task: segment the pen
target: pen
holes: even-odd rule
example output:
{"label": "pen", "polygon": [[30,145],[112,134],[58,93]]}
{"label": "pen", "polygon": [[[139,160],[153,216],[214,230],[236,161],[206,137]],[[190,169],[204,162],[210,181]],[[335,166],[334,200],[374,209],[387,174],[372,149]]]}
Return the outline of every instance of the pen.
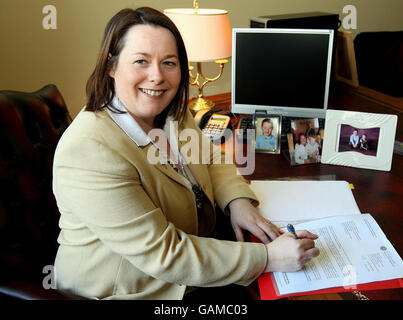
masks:
{"label": "pen", "polygon": [[298,237],[296,233],[295,232],[294,226],[292,224],[288,224],[287,227],[288,232],[292,233],[292,234],[294,238],[294,239],[298,239]]}

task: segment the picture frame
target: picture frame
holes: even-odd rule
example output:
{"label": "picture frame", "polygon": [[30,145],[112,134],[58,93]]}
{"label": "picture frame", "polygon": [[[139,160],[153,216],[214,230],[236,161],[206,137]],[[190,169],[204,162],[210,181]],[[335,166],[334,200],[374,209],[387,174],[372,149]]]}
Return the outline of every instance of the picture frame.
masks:
{"label": "picture frame", "polygon": [[337,37],[337,42],[335,62],[335,76],[336,80],[343,82],[350,85],[354,87],[358,87],[359,83],[356,60],[355,55],[354,44],[351,31],[338,30]]}
{"label": "picture frame", "polygon": [[288,158],[291,166],[309,164],[320,163],[322,150],[324,130],[319,127],[319,118],[305,119],[295,119],[291,120],[291,132],[287,133],[288,152],[289,154]]}
{"label": "picture frame", "polygon": [[255,129],[255,141],[254,139],[255,151],[256,153],[260,153],[279,154],[281,149],[281,115],[254,114],[253,121]]}
{"label": "picture frame", "polygon": [[[326,110],[325,130],[321,163],[330,164],[385,171],[390,171],[392,161],[397,122],[397,115],[334,110]],[[360,141],[365,133],[367,136],[367,150],[354,145],[351,141]],[[354,136],[360,137],[358,139]]]}

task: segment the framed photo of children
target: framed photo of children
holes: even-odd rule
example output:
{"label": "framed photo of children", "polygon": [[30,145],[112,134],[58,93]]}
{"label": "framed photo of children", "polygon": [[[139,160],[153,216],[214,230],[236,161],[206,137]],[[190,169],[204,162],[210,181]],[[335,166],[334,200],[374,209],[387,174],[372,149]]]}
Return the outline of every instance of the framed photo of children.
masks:
{"label": "framed photo of children", "polygon": [[322,159],[322,163],[348,166],[375,170],[390,171],[392,160],[397,121],[397,115],[368,113],[348,111],[330,110],[326,111],[325,130]]}
{"label": "framed photo of children", "polygon": [[311,119],[297,119],[291,121],[291,132],[287,134],[288,147],[291,165],[300,165],[305,164],[320,163],[321,159],[323,135],[323,130],[320,130],[319,126],[319,122],[317,118]]}
{"label": "framed photo of children", "polygon": [[254,114],[255,135],[255,153],[267,153],[276,154],[280,153],[281,145],[281,116],[273,115],[264,115]]}

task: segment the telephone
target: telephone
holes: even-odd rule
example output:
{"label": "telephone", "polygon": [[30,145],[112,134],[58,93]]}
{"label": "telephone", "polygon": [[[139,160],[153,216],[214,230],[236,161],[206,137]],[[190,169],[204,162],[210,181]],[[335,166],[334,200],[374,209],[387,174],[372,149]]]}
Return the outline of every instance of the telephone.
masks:
{"label": "telephone", "polygon": [[220,139],[223,135],[225,133],[225,129],[231,127],[230,121],[230,117],[226,114],[229,112],[222,112],[221,109],[205,109],[197,112],[194,118],[196,123],[200,128],[205,135],[210,139],[214,141]]}
{"label": "telephone", "polygon": [[255,129],[254,123],[253,120],[253,116],[244,116],[239,120],[237,128],[235,131],[236,138],[240,141],[247,143],[247,130],[250,129]]}

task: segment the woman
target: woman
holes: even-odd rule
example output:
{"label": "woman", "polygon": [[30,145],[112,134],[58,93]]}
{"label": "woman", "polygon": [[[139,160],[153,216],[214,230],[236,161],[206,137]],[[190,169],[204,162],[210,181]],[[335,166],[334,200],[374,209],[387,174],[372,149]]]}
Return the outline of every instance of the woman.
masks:
{"label": "woman", "polygon": [[298,164],[306,164],[310,163],[310,160],[308,156],[307,149],[307,139],[304,133],[300,133],[298,137],[298,142],[295,146],[295,162]]}
{"label": "woman", "polygon": [[[87,106],[76,117],[59,142],[54,159],[54,191],[61,214],[60,225],[59,247],[55,263],[58,289],[69,291],[86,297],[98,299],[182,299],[188,286],[210,287],[232,284],[248,285],[263,272],[278,270],[287,271],[300,269],[308,261],[319,254],[313,243],[316,236],[301,230],[298,235],[306,239],[295,241],[289,233],[282,234],[278,228],[260,216],[254,206],[257,202],[254,195],[232,165],[215,164],[214,160],[207,164],[185,163],[179,149],[183,142],[169,133],[177,120],[179,135],[189,128],[196,132],[199,146],[204,138],[186,108],[188,84],[188,63],[184,44],[176,27],[165,15],[151,8],[140,8],[136,10],[125,9],[116,14],[107,25],[96,67],[87,84]],[[264,243],[252,243],[218,240],[209,237],[215,225],[214,201],[230,215],[232,225],[238,240],[243,240],[242,230],[250,231]],[[152,163],[150,156],[164,154],[169,161]],[[159,133],[158,138],[153,138],[155,131]]]}
{"label": "woman", "polygon": [[312,135],[310,135],[307,140],[308,140],[305,147],[306,147],[306,151],[307,155],[311,162],[315,163],[316,162],[320,162],[319,145],[317,141],[316,136]]}

